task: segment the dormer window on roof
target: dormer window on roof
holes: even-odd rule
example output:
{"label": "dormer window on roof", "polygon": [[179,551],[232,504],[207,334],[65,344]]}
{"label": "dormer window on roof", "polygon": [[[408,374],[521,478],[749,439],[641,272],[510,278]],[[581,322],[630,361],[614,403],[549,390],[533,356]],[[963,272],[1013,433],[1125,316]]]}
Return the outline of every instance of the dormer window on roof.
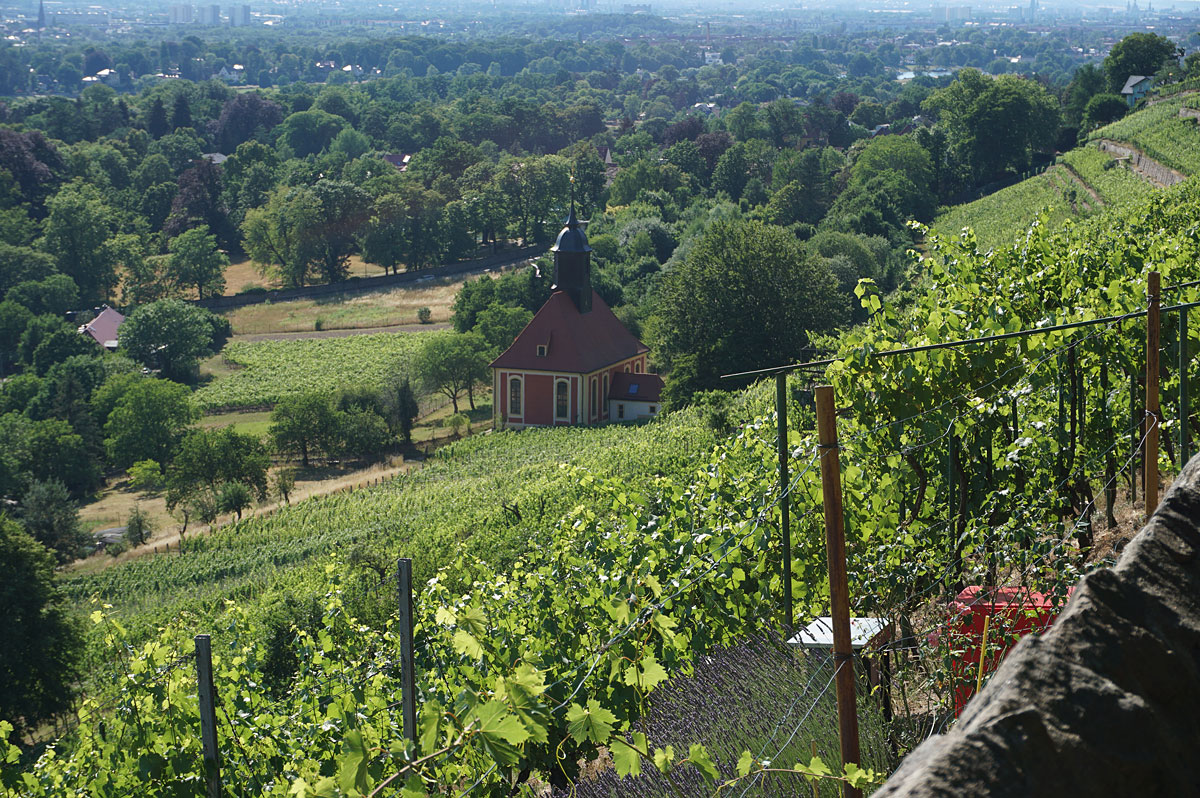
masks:
{"label": "dormer window on roof", "polygon": [[639,385],[638,383],[631,383],[628,391],[629,395],[635,395],[638,393]]}
{"label": "dormer window on roof", "polygon": [[536,348],[536,357],[545,357],[547,353],[547,349],[546,345],[539,344]]}

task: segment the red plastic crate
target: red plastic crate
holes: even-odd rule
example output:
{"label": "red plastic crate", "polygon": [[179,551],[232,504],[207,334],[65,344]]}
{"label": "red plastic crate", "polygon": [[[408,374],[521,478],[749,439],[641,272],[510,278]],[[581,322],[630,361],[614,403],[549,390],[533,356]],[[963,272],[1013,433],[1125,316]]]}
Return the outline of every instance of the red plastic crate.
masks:
{"label": "red plastic crate", "polygon": [[959,715],[975,691],[985,619],[990,617],[986,646],[987,658],[984,664],[984,674],[992,673],[1016,642],[1026,634],[1043,630],[1052,623],[1061,607],[1056,605],[1053,597],[1019,587],[994,588],[981,586],[970,586],[963,590],[949,606],[947,629],[951,652],[961,652],[952,655],[952,669],[955,681],[955,715]]}

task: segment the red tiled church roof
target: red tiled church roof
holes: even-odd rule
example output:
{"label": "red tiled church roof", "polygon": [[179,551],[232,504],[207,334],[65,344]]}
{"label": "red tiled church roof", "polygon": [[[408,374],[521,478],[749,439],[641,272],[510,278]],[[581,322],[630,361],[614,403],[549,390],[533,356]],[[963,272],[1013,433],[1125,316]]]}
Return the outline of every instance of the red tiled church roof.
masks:
{"label": "red tiled church roof", "polygon": [[660,401],[664,384],[662,378],[658,374],[621,372],[613,375],[608,399],[631,401],[639,401],[656,403]]}
{"label": "red tiled church roof", "polygon": [[[492,368],[580,373],[588,373],[650,351],[630,333],[597,293],[593,291],[591,312],[581,314],[566,292],[556,290],[511,345],[491,364]],[[546,354],[542,358],[537,355],[538,346],[546,346]]]}

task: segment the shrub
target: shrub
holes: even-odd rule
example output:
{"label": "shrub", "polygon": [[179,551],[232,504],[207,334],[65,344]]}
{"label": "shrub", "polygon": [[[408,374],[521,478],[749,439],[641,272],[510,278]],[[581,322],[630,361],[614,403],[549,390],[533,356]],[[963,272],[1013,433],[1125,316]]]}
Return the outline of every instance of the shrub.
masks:
{"label": "shrub", "polygon": [[129,469],[130,485],[134,490],[150,494],[156,493],[162,486],[163,475],[160,464],[154,459],[145,459],[135,462]]}
{"label": "shrub", "polygon": [[417,316],[420,324],[428,324],[432,322],[432,310],[428,307],[423,307],[418,310]]}
{"label": "shrub", "polygon": [[134,546],[143,544],[150,538],[154,531],[150,520],[139,505],[135,505],[127,520],[125,535],[125,539],[129,545]]}
{"label": "shrub", "polygon": [[468,416],[464,413],[455,413],[446,419],[444,425],[452,430],[455,435],[461,437],[464,433],[464,429],[469,435],[470,425],[470,421]]}

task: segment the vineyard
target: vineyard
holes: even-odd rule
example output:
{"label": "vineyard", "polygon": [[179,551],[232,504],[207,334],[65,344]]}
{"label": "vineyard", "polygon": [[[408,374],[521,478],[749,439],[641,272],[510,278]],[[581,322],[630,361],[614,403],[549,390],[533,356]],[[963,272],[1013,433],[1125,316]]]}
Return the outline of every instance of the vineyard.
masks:
{"label": "vineyard", "polygon": [[380,387],[388,380],[406,373],[407,364],[419,346],[437,333],[406,334],[380,333],[376,334],[285,341],[231,342],[222,351],[223,360],[237,368],[231,374],[218,378],[196,391],[196,401],[201,410],[231,409],[272,404],[287,396],[315,390],[331,394],[341,387],[354,385]]}
{"label": "vineyard", "polygon": [[1092,147],[1082,147],[1065,153],[1062,157],[1062,161],[1069,165],[1080,177],[1086,183],[1099,194],[1104,202],[1109,205],[1135,202],[1143,200],[1155,191],[1154,185],[1125,168],[1120,167],[1111,156],[1101,152]]}
{"label": "vineyard", "polygon": [[1148,156],[1187,175],[1197,174],[1200,170],[1200,132],[1197,132],[1195,119],[1179,118],[1179,111],[1192,98],[1182,98],[1160,103],[1133,114],[1097,130],[1090,135],[1092,139],[1108,139],[1131,144],[1141,150]]}
{"label": "vineyard", "polygon": [[[32,796],[194,796],[203,782],[191,635],[212,633],[221,763],[228,795],[540,795],[547,784],[566,791],[605,750],[618,777],[667,780],[678,794],[711,794],[714,783],[730,785],[729,794],[758,794],[766,781],[788,777],[797,795],[842,779],[869,786],[874,774],[804,755],[828,729],[813,729],[838,666],[796,672],[789,710],[762,734],[738,731],[746,745],[721,745],[717,735],[668,729],[654,711],[676,680],[712,664],[708,657],[780,626],[782,503],[791,507],[791,574],[799,623],[829,613],[821,491],[810,388],[818,381],[836,389],[852,613],[893,619],[905,654],[898,682],[914,700],[900,702],[917,734],[895,738],[899,754],[948,721],[958,655],[943,627],[946,602],[965,584],[1026,587],[1062,597],[1081,571],[1109,561],[1113,536],[1133,527],[1148,415],[1140,397],[1148,271],[1159,271],[1166,286],[1200,278],[1200,188],[1189,182],[1107,210],[1061,230],[1041,215],[1015,246],[983,248],[971,232],[931,237],[908,305],[898,309],[861,283],[868,322],[841,337],[831,365],[792,374],[787,384],[790,479],[777,484],[776,427],[766,385],[748,388],[732,411],[740,423],[733,435],[716,437],[693,410],[635,428],[505,433],[460,443],[427,469],[373,490],[321,500],[190,541],[186,553],[118,567],[70,586],[76,598],[95,594],[96,671],[113,678],[82,703],[79,726],[31,764],[0,748],[5,786]],[[414,557],[417,733],[406,739],[400,712],[399,634],[391,557]],[[1179,428],[1178,373],[1168,365],[1163,380],[1163,466],[1171,471]],[[1174,314],[1164,316],[1164,364],[1200,345],[1196,326],[1182,342]],[[975,345],[886,357],[887,350],[1035,330],[1045,331]],[[881,771],[894,764],[885,744],[866,759]],[[1200,288],[1171,291],[1170,303],[1195,301]],[[859,713],[877,713],[875,697],[862,696]]]}
{"label": "vineyard", "polygon": [[987,249],[1001,246],[1013,241],[1013,231],[1026,229],[1042,215],[1052,230],[1074,215],[1069,203],[1055,184],[1051,170],[1002,189],[978,200],[951,208],[939,215],[933,226],[933,231],[944,237],[957,236],[963,228],[969,227],[974,231],[975,239],[982,248]]}

